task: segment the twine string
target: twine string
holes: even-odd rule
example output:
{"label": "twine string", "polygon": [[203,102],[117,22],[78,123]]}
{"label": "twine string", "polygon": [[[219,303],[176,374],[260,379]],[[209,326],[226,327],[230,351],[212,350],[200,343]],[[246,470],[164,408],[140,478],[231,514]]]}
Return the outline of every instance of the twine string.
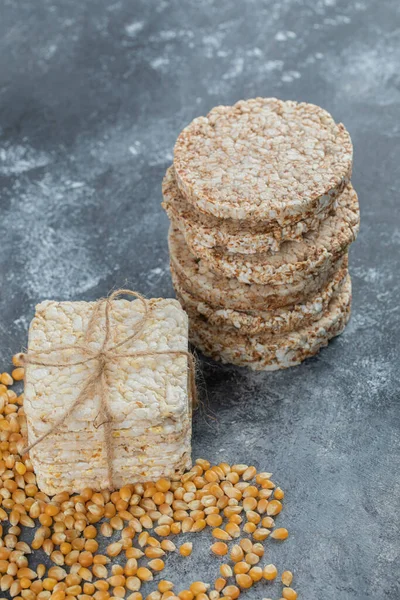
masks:
{"label": "twine string", "polygon": [[[108,385],[106,375],[107,366],[121,358],[127,358],[132,357],[139,358],[162,355],[167,356],[186,356],[188,360],[188,388],[190,403],[190,409],[197,404],[197,396],[195,378],[195,358],[189,351],[181,350],[145,350],[117,351],[124,345],[138,338],[145,328],[151,311],[145,298],[137,292],[125,289],[120,289],[115,291],[105,299],[98,300],[93,309],[84,337],[83,343],[55,347],[37,352],[29,352],[18,355],[23,365],[30,365],[61,368],[71,366],[83,365],[93,361],[97,361],[94,373],[90,375],[77,397],[66,411],[48,430],[22,451],[24,455],[61,427],[75,411],[77,407],[93,396],[98,391],[100,399],[98,412],[92,423],[95,429],[104,427],[104,441],[108,480],[111,488],[115,479],[114,470],[114,450],[112,442],[112,424],[115,420],[110,410],[108,394]],[[141,302],[143,306],[143,313],[135,325],[133,333],[115,344],[110,345],[112,330],[111,318],[113,301],[123,295],[133,297]],[[105,303],[105,335],[100,349],[96,352],[89,347],[89,342],[92,337],[96,326],[100,323],[101,315],[100,311]],[[57,361],[51,360],[51,354],[70,352],[79,352],[84,357],[79,359],[70,359]],[[45,358],[50,355],[50,359]]]}

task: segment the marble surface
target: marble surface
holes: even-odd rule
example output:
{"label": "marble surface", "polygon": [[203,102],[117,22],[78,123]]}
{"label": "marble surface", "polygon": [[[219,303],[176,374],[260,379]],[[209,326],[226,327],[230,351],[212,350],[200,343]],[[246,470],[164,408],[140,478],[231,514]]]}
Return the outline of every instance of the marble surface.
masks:
{"label": "marble surface", "polygon": [[[214,460],[240,461],[273,471],[275,479],[286,491],[285,510],[279,521],[290,529],[291,538],[283,544],[268,544],[267,560],[294,571],[299,598],[334,600],[392,600],[400,597],[399,538],[400,479],[398,363],[399,345],[399,270],[400,222],[398,206],[400,118],[400,16],[398,0],[234,0],[172,1],[126,0],[2,0],[0,24],[0,275],[0,357],[3,371],[8,368],[11,355],[25,346],[27,327],[37,302],[44,298],[93,300],[115,286],[127,285],[149,296],[173,295],[168,267],[167,238],[168,221],[160,207],[162,175],[171,161],[174,140],[183,126],[215,105],[261,95],[309,101],[323,106],[348,127],[355,145],[354,184],[361,201],[362,221],[360,236],[351,253],[354,300],[353,317],[345,332],[316,358],[285,372],[257,374],[204,361],[202,388],[207,390],[208,411],[217,414],[217,422],[196,414],[193,454]],[[196,536],[194,556],[186,561],[174,556],[168,563],[169,577],[181,585],[202,577],[211,580],[217,576],[217,563],[210,555],[208,534]],[[250,599],[281,596],[279,588],[256,587],[245,595]]]}

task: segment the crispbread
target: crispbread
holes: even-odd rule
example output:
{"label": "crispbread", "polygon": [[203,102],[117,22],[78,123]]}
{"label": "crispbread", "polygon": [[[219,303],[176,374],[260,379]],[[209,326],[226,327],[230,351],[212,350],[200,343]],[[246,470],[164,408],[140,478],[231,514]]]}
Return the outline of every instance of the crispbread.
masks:
{"label": "crispbread", "polygon": [[311,231],[304,235],[301,241],[288,241],[283,243],[279,251],[275,253],[259,253],[250,255],[226,253],[222,248],[207,248],[196,244],[194,237],[188,231],[182,231],[187,244],[194,255],[205,260],[210,270],[230,278],[234,278],[243,283],[285,285],[303,282],[310,278],[314,278],[317,273],[329,269],[347,250],[349,246],[356,238],[359,226],[359,208],[357,195],[350,183],[338,199],[338,206],[321,224],[317,231]]}
{"label": "crispbread", "polygon": [[211,110],[207,117],[196,118],[180,134],[174,148],[174,165],[178,185],[186,199],[203,212],[221,218],[241,219],[251,222],[274,221],[281,226],[304,219],[331,204],[350,180],[352,167],[352,142],[343,124],[336,124],[331,115],[321,108],[312,104],[283,101],[273,98],[256,98],[238,102],[232,106],[219,106]]}
{"label": "crispbread", "polygon": [[340,293],[332,299],[327,310],[321,319],[296,331],[278,336],[272,336],[266,337],[262,335],[250,337],[238,333],[218,330],[204,319],[190,317],[190,341],[206,355],[222,362],[248,367],[254,370],[265,370],[270,371],[295,366],[307,358],[316,354],[322,347],[327,345],[328,341],[342,332],[350,317],[351,301],[351,283],[349,275]]}
{"label": "crispbread", "polygon": [[320,273],[304,282],[284,286],[272,285],[247,284],[212,273],[204,261],[195,257],[190,251],[179,229],[171,226],[168,239],[171,264],[171,271],[176,273],[185,289],[198,298],[216,308],[226,308],[240,311],[257,310],[268,310],[304,302],[306,298],[321,289],[336,270],[347,266],[348,262],[347,253],[329,269]]}
{"label": "crispbread", "polygon": [[210,326],[227,331],[239,331],[244,335],[257,335],[261,333],[268,333],[272,335],[278,335],[284,332],[296,330],[320,318],[326,310],[332,298],[339,292],[347,277],[347,267],[338,270],[322,289],[302,303],[287,307],[270,311],[236,311],[226,308],[214,309],[208,304],[198,299],[185,289],[176,273],[172,272],[172,279],[177,297],[190,318],[196,318],[200,316],[208,321]]}
{"label": "crispbread", "polygon": [[308,231],[318,229],[321,222],[337,204],[337,200],[321,209],[319,213],[311,213],[306,219],[280,227],[275,221],[249,224],[244,221],[229,219],[223,219],[202,213],[186,200],[177,185],[173,167],[169,167],[163,181],[162,191],[164,200],[162,204],[170,219],[179,225],[180,229],[193,240],[195,246],[208,248],[221,247],[227,252],[249,254],[268,251],[277,252],[284,241],[291,240],[300,240]]}
{"label": "crispbread", "polygon": [[[95,361],[63,367],[46,367],[28,363],[26,370],[24,407],[27,419],[28,435],[30,445],[56,425],[57,430],[31,449],[30,454],[40,489],[51,496],[61,490],[78,491],[84,488],[103,489],[113,484],[118,487],[133,482],[153,480],[164,476],[168,477],[190,465],[191,431],[191,411],[188,400],[187,369],[188,320],[177,300],[153,299],[148,301],[149,313],[144,326],[137,337],[121,348],[121,352],[144,351],[163,351],[167,353],[138,357],[122,357],[108,363],[104,375],[107,385],[107,397],[113,418],[112,425],[113,463],[115,478],[113,482],[109,482],[105,448],[104,427],[95,427],[95,419],[99,412],[100,395],[95,393],[76,408],[63,424],[55,425],[76,398],[96,367]],[[30,326],[28,352],[39,352],[59,346],[82,344],[95,303],[85,302],[54,302],[46,301],[37,306],[35,316]],[[116,344],[133,333],[144,313],[144,307],[140,301],[115,300],[112,304],[111,329],[111,345]],[[104,338],[104,308],[88,342],[91,350],[98,351]],[[51,362],[65,362],[65,355],[58,352]],[[81,354],[78,348],[73,357],[78,362]],[[181,350],[183,354],[167,354],[169,350]]]}

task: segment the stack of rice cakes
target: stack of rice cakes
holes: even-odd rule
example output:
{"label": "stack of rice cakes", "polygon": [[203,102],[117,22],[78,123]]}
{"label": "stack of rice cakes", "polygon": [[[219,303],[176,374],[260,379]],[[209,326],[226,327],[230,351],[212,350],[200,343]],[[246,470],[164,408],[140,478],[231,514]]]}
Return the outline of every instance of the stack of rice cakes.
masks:
{"label": "stack of rice cakes", "polygon": [[315,354],[333,337],[341,333],[349,320],[351,304],[351,282],[348,270],[348,251],[359,230],[359,209],[357,195],[350,182],[352,167],[352,144],[348,132],[320,107],[305,103],[259,98],[240,102],[231,107],[218,106],[205,117],[199,117],[181,132],[175,146],[173,166],[168,169],[163,184],[163,205],[171,221],[169,243],[172,277],[177,296],[190,318],[190,340],[205,354],[215,359],[260,370],[272,370],[290,367]]}
{"label": "stack of rice cakes", "polygon": [[[104,306],[88,340],[86,335],[96,302],[63,302],[45,301],[37,306],[35,316],[30,326],[28,351],[39,354],[61,346],[76,345],[77,351],[58,352],[43,356],[43,360],[58,363],[70,359],[72,366],[65,367],[28,364],[26,368],[24,406],[27,419],[28,444],[32,444],[53,427],[55,431],[31,449],[30,455],[40,489],[49,496],[63,491],[78,492],[88,487],[97,490],[112,488],[117,489],[131,482],[154,481],[162,477],[171,477],[191,466],[191,408],[188,394],[187,373],[188,320],[178,301],[169,299],[153,299],[146,301],[149,311],[143,329],[136,338],[119,349],[123,352],[165,352],[144,357],[124,356],[108,363],[105,373],[108,406],[112,416],[112,440],[107,440],[104,428],[95,424],[105,421],[100,412],[100,395],[97,389],[90,391],[88,398],[76,408],[64,423],[58,424],[60,419],[75,400],[96,367],[93,360],[82,364],[73,364],[84,357],[80,352],[80,345],[87,345],[91,351],[98,351],[103,343],[105,331]],[[111,319],[111,348],[136,331],[144,314],[144,308],[141,301],[113,300]],[[112,445],[114,480],[109,482],[106,449],[107,441]],[[178,350],[183,354],[167,354]]]}

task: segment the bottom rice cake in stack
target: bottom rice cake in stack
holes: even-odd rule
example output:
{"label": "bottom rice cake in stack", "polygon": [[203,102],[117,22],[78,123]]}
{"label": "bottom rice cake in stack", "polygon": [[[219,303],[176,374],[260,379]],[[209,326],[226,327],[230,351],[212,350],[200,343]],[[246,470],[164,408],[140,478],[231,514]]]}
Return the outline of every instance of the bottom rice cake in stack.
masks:
{"label": "bottom rice cake in stack", "polygon": [[341,333],[346,325],[350,316],[351,304],[351,277],[347,275],[340,289],[332,298],[327,308],[319,319],[295,330],[279,335],[270,334],[242,335],[233,330],[229,331],[222,328],[218,330],[207,321],[197,317],[191,319],[191,338],[193,344],[205,354],[216,360],[241,366],[246,366],[254,370],[275,370],[291,367],[316,354],[320,349],[328,344],[329,340]]}

